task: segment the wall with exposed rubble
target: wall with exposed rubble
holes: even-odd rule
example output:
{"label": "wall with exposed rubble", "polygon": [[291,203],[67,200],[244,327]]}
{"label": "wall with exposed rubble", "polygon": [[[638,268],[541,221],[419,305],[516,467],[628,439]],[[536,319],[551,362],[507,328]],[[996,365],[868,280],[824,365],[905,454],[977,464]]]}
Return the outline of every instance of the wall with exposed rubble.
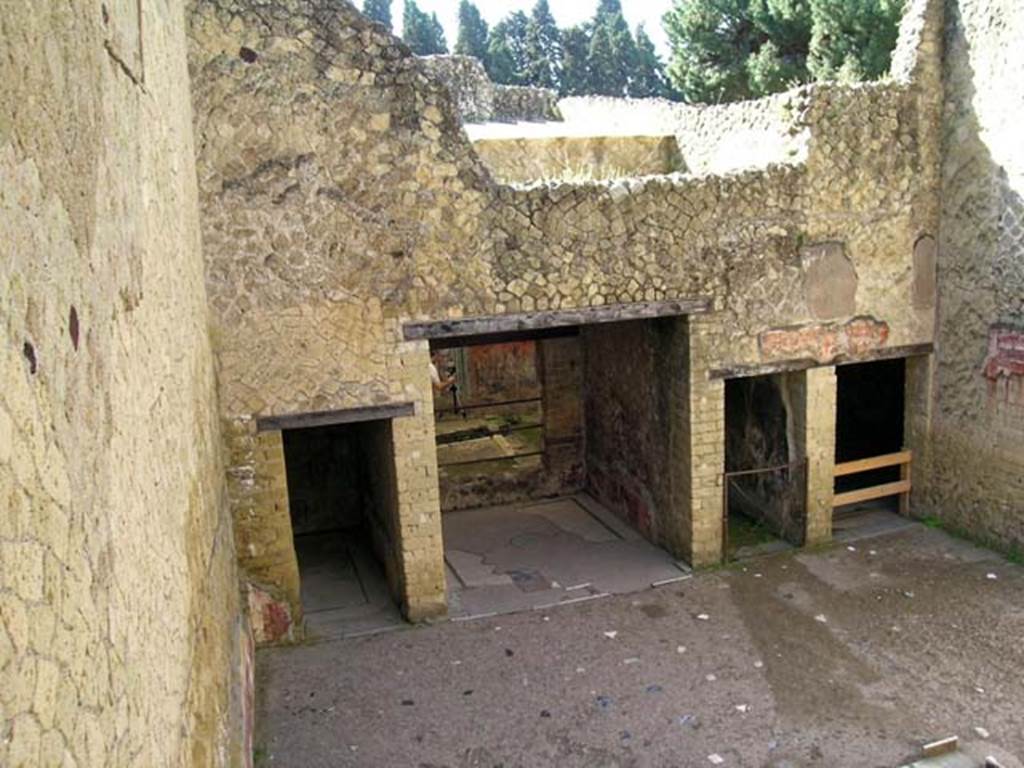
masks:
{"label": "wall with exposed rubble", "polygon": [[0,37],[0,304],[0,685],[0,765],[10,768],[45,766],[244,766],[250,758],[252,648],[240,613],[235,552],[227,506],[199,227],[182,2],[139,5],[133,2],[52,2],[4,4]]}
{"label": "wall with exposed rubble", "polygon": [[945,119],[943,129],[942,225],[938,244],[939,282],[939,341],[932,385],[931,437],[925,482],[918,487],[924,510],[939,515],[950,524],[1004,547],[1024,548],[1024,148],[1019,127],[1024,116],[1024,84],[1018,74],[1024,66],[1024,49],[1018,44],[1024,32],[1024,7],[1011,0],[957,0],[948,4]]}
{"label": "wall with exposed rubble", "polygon": [[[541,134],[536,136],[502,138],[498,136],[473,139],[473,148],[498,182],[525,184],[537,181],[588,181],[671,174],[684,170],[684,164],[674,136],[566,136]],[[562,123],[550,123],[545,126],[561,127]]]}
{"label": "wall with exposed rubble", "polygon": [[[789,125],[805,136],[805,161],[770,164],[723,175],[671,175],[603,182],[564,182],[515,186],[497,184],[468,142],[448,92],[404,47],[345,3],[332,0],[273,0],[252,11],[252,0],[219,0],[198,5],[191,15],[192,65],[204,238],[224,415],[232,438],[231,499],[245,522],[239,544],[243,564],[260,562],[261,578],[295,580],[287,537],[251,542],[244,531],[272,528],[280,497],[252,449],[257,417],[402,402],[413,402],[416,415],[394,420],[397,479],[410,616],[444,610],[440,525],[427,345],[403,340],[402,324],[409,320],[520,312],[686,297],[709,297],[714,312],[702,321],[695,377],[716,368],[855,358],[889,347],[931,342],[934,324],[934,265],[914,248],[937,229],[935,134],[922,121],[939,93],[903,80],[850,87],[827,85],[806,88],[783,121],[775,98],[742,108],[766,113],[764,125]],[[941,20],[930,15],[914,45],[927,64],[937,58]],[[692,397],[697,405],[721,395],[717,388],[694,380]],[[713,456],[700,465],[712,487],[718,466]],[[709,525],[701,557],[713,555],[715,534]],[[711,486],[686,490],[710,501]]]}
{"label": "wall with exposed rubble", "polygon": [[755,168],[764,168],[774,163],[795,164],[806,159],[807,127],[801,120],[810,92],[807,88],[798,88],[785,93],[757,100],[717,105],[691,105],[659,99],[623,99],[590,96],[561,99],[559,109],[567,125],[600,126],[601,130],[622,133],[662,134],[675,136],[687,170],[699,174],[725,173]]}
{"label": "wall with exposed rubble", "polygon": [[560,120],[560,115],[557,104],[557,93],[547,89],[497,84],[490,80],[481,62],[474,57],[458,55],[423,56],[420,61],[427,72],[446,86],[463,121],[470,123],[494,121],[503,122]]}

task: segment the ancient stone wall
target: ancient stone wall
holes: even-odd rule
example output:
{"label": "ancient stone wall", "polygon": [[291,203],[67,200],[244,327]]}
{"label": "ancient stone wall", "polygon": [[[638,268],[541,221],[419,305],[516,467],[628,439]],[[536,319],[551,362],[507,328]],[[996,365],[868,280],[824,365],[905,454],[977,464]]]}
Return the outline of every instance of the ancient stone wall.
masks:
{"label": "ancient stone wall", "polygon": [[227,507],[200,238],[182,3],[108,2],[6,3],[0,28],[0,302],[0,732],[0,764],[7,766],[178,766],[245,765],[251,756],[251,645],[240,613],[235,553]]}
{"label": "ancient stone wall", "polygon": [[468,123],[495,121],[504,122],[560,120],[557,104],[557,93],[547,89],[497,84],[490,80],[481,62],[474,57],[458,55],[438,55],[421,58],[424,69],[447,87],[462,120]]}
{"label": "ancient stone wall", "polygon": [[807,89],[795,89],[786,93],[758,100],[718,105],[690,105],[659,99],[621,99],[605,97],[570,97],[559,101],[559,110],[568,125],[587,125],[617,133],[658,133],[675,136],[686,168],[696,174],[725,173],[746,169],[765,168],[774,163],[791,164],[801,162],[806,156],[807,133],[800,119],[808,97]]}
{"label": "ancient stone wall", "polygon": [[[528,183],[536,181],[590,181],[670,174],[685,168],[674,136],[560,136],[556,134],[549,136],[540,135],[527,138],[474,138],[473,148],[495,178],[504,183]],[[561,127],[560,123],[551,123],[544,126]]]}
{"label": "ancient stone wall", "polygon": [[[811,359],[819,363],[932,340],[934,310],[928,302],[928,258],[919,258],[914,247],[936,231],[934,137],[919,117],[938,95],[904,80],[850,87],[819,86],[741,107],[756,124],[802,142],[806,154],[724,175],[670,175],[602,182],[563,182],[514,187],[496,183],[469,144],[447,90],[404,47],[345,3],[332,0],[218,0],[197,5],[191,16],[192,64],[204,237],[223,407],[235,459],[228,473],[248,483],[233,489],[236,514],[253,515],[238,539],[243,565],[273,559],[288,581],[287,541],[250,541],[246,535],[281,512],[251,449],[255,417],[410,402],[416,414],[394,422],[398,493],[408,561],[404,583],[428,590],[406,601],[436,608],[443,603],[438,496],[427,344],[402,337],[403,322],[707,296],[714,311],[689,329],[700,337],[691,347],[691,377],[682,393],[701,429],[679,436],[675,450],[695,464],[678,489],[688,509],[705,510],[692,524],[694,559],[717,560],[720,539],[722,382],[708,379],[715,369]],[[934,23],[920,28],[929,45]]]}
{"label": "ancient stone wall", "polygon": [[1024,6],[1011,0],[951,0],[947,5],[946,93],[943,140],[942,223],[938,244],[939,296],[938,350],[932,383],[931,430],[924,478],[917,473],[917,509],[939,515],[951,524],[1004,547],[1024,547],[1024,311],[1024,147],[1019,126],[1024,115],[1024,84],[1018,74],[1024,66]]}

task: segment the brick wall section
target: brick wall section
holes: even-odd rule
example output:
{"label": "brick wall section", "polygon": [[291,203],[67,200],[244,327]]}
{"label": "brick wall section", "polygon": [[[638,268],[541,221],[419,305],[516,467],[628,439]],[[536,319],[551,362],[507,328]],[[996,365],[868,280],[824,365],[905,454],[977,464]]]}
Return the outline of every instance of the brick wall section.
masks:
{"label": "brick wall section", "polygon": [[586,329],[584,334],[586,366],[587,486],[596,497],[658,545],[698,568],[720,563],[722,552],[722,475],[725,467],[724,382],[709,379],[706,359],[709,324],[693,317],[644,322],[632,322]]}
{"label": "brick wall section", "polygon": [[392,426],[395,472],[398,500],[399,532],[395,545],[402,554],[399,562],[403,592],[400,600],[405,616],[413,622],[446,614],[445,582],[439,485],[438,480],[429,348],[426,342],[399,342],[401,331],[397,323],[390,323],[387,332],[393,339],[397,354],[386,358],[391,398],[414,402],[416,415],[393,420]]}
{"label": "brick wall section", "polygon": [[688,462],[682,466],[689,469],[688,488],[691,533],[688,561],[695,567],[705,567],[721,562],[723,553],[723,530],[724,501],[722,484],[725,467],[725,396],[724,381],[711,379],[708,374],[713,357],[709,349],[715,321],[709,316],[697,316],[689,318],[689,384],[688,401],[689,413]]}
{"label": "brick wall section", "polygon": [[806,491],[807,516],[804,542],[808,547],[831,541],[834,487],[837,382],[834,367],[827,366],[789,375],[794,430],[793,441],[796,452],[795,458],[807,458]]}
{"label": "brick wall section", "polygon": [[[399,526],[396,547],[399,554],[402,589],[401,602],[405,616],[411,621],[419,621],[444,615],[447,610],[445,594],[445,579],[433,413],[421,401],[415,417],[398,419],[393,422],[394,455],[397,482]],[[427,356],[425,348],[421,356]]]}
{"label": "brick wall section", "polygon": [[253,615],[254,630],[260,642],[283,642],[301,638],[302,614],[300,598],[300,580],[293,540],[282,433],[278,431],[257,432],[255,422],[250,419],[239,419],[224,424],[225,441],[228,447],[228,497],[233,511],[236,548],[239,564],[250,580],[265,594],[259,615]]}

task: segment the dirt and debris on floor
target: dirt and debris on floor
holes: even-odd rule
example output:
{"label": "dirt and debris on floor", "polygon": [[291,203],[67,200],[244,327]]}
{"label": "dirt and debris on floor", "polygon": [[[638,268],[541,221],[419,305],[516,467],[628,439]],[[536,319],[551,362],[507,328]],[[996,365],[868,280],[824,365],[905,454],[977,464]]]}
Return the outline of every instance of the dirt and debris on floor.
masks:
{"label": "dirt and debris on floor", "polygon": [[1022,768],[1024,735],[1024,569],[941,532],[920,527],[840,545],[823,552],[785,553],[639,593],[468,622],[454,622],[369,637],[263,651],[259,653],[258,766],[410,766],[436,768],[567,766],[706,766],[870,768],[914,763],[924,743],[955,734],[967,755],[990,755],[1006,768]]}

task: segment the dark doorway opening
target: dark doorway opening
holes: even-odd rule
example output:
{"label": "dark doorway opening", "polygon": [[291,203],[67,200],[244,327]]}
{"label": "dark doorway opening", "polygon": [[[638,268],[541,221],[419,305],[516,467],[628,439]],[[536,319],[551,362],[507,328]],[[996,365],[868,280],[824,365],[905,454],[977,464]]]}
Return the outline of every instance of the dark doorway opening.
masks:
{"label": "dark doorway opening", "polygon": [[[836,464],[900,452],[904,448],[905,388],[905,359],[892,360],[837,366]],[[900,466],[892,466],[837,478],[835,489],[838,493],[876,486],[900,480]],[[898,511],[899,500],[895,497],[872,501],[871,506]]]}
{"label": "dark doorway opening", "polygon": [[727,380],[725,389],[726,407],[726,475],[724,483],[726,524],[725,531],[727,559],[735,559],[778,547],[778,538],[797,544],[802,543],[805,521],[805,462],[795,460],[790,438],[791,420],[787,377],[783,375],[768,375]]}
{"label": "dark doorway opening", "polygon": [[388,566],[397,517],[397,502],[390,420],[374,421],[284,430],[283,437],[291,521],[300,576],[302,605],[308,628],[315,634],[337,628],[358,629],[359,619],[374,620],[398,614],[389,594]]}

